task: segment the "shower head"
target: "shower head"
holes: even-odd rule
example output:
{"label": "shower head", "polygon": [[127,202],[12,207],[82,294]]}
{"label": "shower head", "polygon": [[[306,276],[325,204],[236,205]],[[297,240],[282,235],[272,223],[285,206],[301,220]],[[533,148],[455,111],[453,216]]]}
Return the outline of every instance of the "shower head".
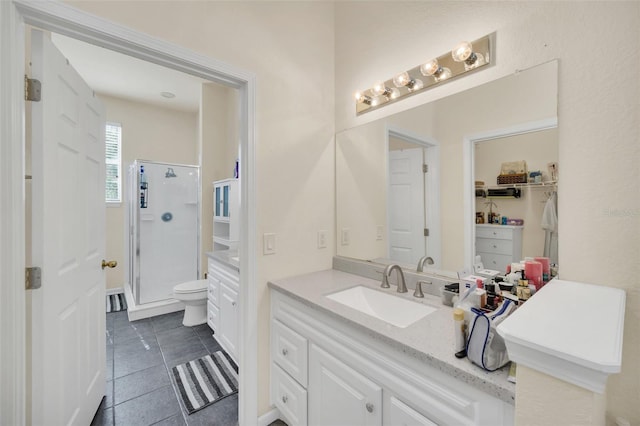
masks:
{"label": "shower head", "polygon": [[165,174],[165,178],[170,178],[177,177],[177,176],[174,172],[172,168],[168,168],[166,173]]}

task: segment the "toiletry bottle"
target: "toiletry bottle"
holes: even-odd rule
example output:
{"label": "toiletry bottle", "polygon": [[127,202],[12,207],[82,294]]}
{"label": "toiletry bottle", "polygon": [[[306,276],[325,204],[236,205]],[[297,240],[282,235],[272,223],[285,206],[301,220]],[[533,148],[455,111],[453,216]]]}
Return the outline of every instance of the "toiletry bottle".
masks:
{"label": "toiletry bottle", "polygon": [[140,201],[139,199],[140,204],[140,208],[146,208],[147,206],[147,197],[146,199],[148,185],[145,173],[144,172],[144,166],[141,165],[140,168]]}
{"label": "toiletry bottle", "polygon": [[454,324],[454,343],[455,341],[454,353],[457,358],[462,358],[466,356],[466,328],[464,320],[464,310],[460,308],[456,308],[453,310]]}

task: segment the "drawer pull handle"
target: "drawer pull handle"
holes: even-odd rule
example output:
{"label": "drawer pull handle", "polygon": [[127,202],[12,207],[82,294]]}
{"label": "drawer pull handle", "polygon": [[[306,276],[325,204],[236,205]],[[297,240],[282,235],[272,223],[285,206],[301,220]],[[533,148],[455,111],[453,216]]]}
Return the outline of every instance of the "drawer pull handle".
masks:
{"label": "drawer pull handle", "polygon": [[282,398],[282,402],[286,404],[288,401],[288,397],[285,395],[283,395]]}
{"label": "drawer pull handle", "polygon": [[288,354],[288,350],[285,348],[282,349],[282,354],[283,356],[287,356]]}
{"label": "drawer pull handle", "polygon": [[234,306],[235,307],[237,303],[234,301],[233,303],[232,301],[232,306]]}
{"label": "drawer pull handle", "polygon": [[495,249],[498,247],[495,245],[493,245],[493,248]]}
{"label": "drawer pull handle", "polygon": [[493,232],[494,237],[496,235],[498,234],[495,232]]}
{"label": "drawer pull handle", "polygon": [[371,403],[367,403],[366,406],[367,411],[370,413],[372,413],[374,409],[374,405]]}

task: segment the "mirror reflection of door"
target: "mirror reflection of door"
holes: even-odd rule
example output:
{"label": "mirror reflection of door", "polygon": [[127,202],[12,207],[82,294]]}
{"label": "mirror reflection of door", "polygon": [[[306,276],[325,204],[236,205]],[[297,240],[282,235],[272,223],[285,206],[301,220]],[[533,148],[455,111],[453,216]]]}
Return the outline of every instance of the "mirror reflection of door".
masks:
{"label": "mirror reflection of door", "polygon": [[426,224],[426,210],[425,175],[423,167],[426,162],[426,149],[419,145],[406,141],[394,136],[389,136],[388,177],[388,198],[387,202],[389,235],[388,242],[388,258],[396,262],[403,263],[416,264],[421,257],[427,254],[427,238],[424,231]]}

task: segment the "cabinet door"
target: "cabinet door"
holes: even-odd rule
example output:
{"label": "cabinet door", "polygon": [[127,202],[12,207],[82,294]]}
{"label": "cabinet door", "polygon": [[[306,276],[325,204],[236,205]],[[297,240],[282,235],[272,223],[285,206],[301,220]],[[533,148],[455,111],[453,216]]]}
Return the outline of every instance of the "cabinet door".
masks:
{"label": "cabinet door", "polygon": [[397,426],[412,426],[416,425],[425,426],[437,426],[437,423],[435,423],[400,400],[393,396],[387,399],[388,404],[385,408],[385,424]]}
{"label": "cabinet door", "polygon": [[221,217],[221,212],[222,212],[221,208],[222,196],[222,187],[218,185],[217,185],[215,186],[214,187],[214,217],[217,218]]}
{"label": "cabinet door", "polygon": [[375,383],[315,345],[311,345],[309,364],[308,411],[310,425],[382,425],[382,388]]}
{"label": "cabinet door", "polygon": [[220,317],[219,321],[220,327],[220,343],[229,354],[235,361],[237,358],[237,342],[238,338],[237,333],[237,327],[238,311],[237,306],[238,294],[223,283],[221,281],[220,286],[220,307]]}

